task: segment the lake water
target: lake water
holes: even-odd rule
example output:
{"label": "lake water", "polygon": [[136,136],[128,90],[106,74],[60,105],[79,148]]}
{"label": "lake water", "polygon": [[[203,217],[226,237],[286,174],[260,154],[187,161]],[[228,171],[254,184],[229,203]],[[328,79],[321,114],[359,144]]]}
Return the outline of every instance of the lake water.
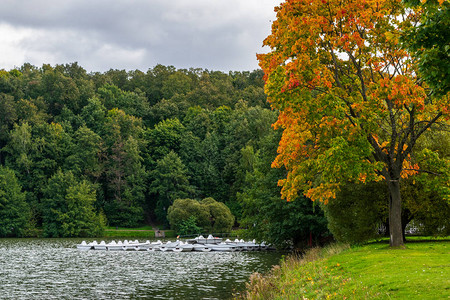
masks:
{"label": "lake water", "polygon": [[252,272],[264,272],[269,270],[274,264],[278,264],[282,254],[277,252],[233,252],[229,253],[213,252],[186,252],[182,253],[168,252],[124,251],[79,251],[75,246],[82,240],[74,239],[0,239],[0,299],[186,299],[228,299],[236,292],[244,289]]}

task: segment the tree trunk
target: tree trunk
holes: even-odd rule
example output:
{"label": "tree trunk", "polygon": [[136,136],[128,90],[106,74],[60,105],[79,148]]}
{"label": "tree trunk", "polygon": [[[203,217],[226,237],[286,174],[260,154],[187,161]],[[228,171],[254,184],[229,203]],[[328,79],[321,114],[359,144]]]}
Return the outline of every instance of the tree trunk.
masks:
{"label": "tree trunk", "polygon": [[402,214],[400,188],[399,177],[391,179],[387,178],[389,189],[390,194],[389,209],[389,222],[390,244],[391,247],[400,247],[404,245],[403,239],[402,228],[402,223],[401,212]]}

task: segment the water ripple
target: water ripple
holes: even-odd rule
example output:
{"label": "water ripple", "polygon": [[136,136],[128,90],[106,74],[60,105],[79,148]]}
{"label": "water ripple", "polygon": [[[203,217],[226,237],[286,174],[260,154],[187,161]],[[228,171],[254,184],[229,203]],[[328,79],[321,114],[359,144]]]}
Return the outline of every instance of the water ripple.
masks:
{"label": "water ripple", "polygon": [[0,294],[2,299],[112,299],[179,299],[187,297],[197,299],[225,299],[230,297],[234,291],[243,289],[251,273],[265,271],[278,262],[281,254],[270,252],[236,252],[232,253],[202,252],[177,253],[173,252],[99,251],[79,251],[74,247],[81,240],[71,239],[1,239],[0,244]]}

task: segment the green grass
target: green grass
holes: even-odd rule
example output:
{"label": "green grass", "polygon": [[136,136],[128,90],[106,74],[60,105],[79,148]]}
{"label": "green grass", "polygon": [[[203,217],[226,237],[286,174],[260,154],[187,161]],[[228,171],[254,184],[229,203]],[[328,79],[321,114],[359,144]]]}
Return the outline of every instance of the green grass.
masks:
{"label": "green grass", "polygon": [[331,265],[339,263],[342,267],[353,279],[364,283],[364,285],[376,287],[378,291],[388,294],[391,299],[445,299],[450,297],[450,264],[449,245],[448,241],[429,241],[418,240],[406,244],[406,249],[390,249],[386,243],[376,243],[354,248],[332,257],[327,261]]}
{"label": "green grass", "polygon": [[152,238],[156,237],[154,231],[146,231],[126,230],[105,230],[103,234],[105,238],[106,237],[111,237],[118,238],[116,237],[127,238]]}
{"label": "green grass", "polygon": [[148,225],[140,227],[133,228],[135,227],[131,228],[122,227],[108,226],[104,229],[106,230],[138,230],[153,230],[153,227]]}
{"label": "green grass", "polygon": [[437,240],[431,241],[417,240],[406,244],[406,249],[391,249],[385,241],[352,248],[341,245],[332,245],[323,249],[311,249],[302,259],[293,256],[287,257],[267,275],[253,274],[246,294],[241,298],[252,299],[446,299],[450,298],[450,265],[449,242],[444,240]]}
{"label": "green grass", "polygon": [[[150,226],[145,226],[138,228],[120,228],[116,229],[115,227],[108,227],[104,230],[103,237],[110,238],[139,238],[143,239],[145,238],[150,239],[155,238],[155,233]],[[164,230],[165,234],[165,238],[172,238],[176,237],[175,231],[171,230]]]}

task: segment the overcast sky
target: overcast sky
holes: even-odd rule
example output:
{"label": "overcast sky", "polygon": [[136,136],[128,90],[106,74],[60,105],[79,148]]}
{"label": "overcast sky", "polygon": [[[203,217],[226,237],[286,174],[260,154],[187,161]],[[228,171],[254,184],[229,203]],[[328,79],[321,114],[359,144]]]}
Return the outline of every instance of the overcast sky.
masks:
{"label": "overcast sky", "polygon": [[270,33],[271,23],[275,18],[274,9],[282,0],[61,0],[2,0],[0,10],[0,69],[10,70],[27,62],[39,67],[46,62],[52,65],[77,62],[88,71],[105,71],[111,69],[141,70],[145,71],[157,64],[172,65],[178,68],[187,68],[191,67],[225,71],[257,70],[256,53],[268,51],[262,48],[262,41]]}

